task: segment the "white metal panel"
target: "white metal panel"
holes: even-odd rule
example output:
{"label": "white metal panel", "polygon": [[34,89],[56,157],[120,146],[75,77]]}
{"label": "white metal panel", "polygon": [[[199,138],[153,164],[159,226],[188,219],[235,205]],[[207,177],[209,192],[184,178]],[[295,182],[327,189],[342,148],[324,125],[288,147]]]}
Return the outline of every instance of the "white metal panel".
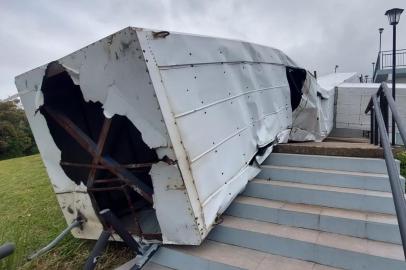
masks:
{"label": "white metal panel", "polygon": [[231,62],[257,62],[272,63],[296,66],[296,64],[280,50],[264,46],[246,42],[221,38],[217,38],[172,32],[164,38],[155,38],[151,37],[149,47],[154,53],[156,64],[161,67],[166,66],[172,66],[196,64]]}
{"label": "white metal panel", "polygon": [[[163,39],[154,39],[151,34],[144,46],[150,48],[152,56],[158,67],[164,90],[173,114],[177,130],[182,140],[182,147],[185,149],[199,201],[203,203],[203,212],[212,214],[204,216],[206,228],[210,228],[215,218],[229,201],[235,194],[231,182],[235,186],[244,186],[248,179],[240,177],[232,181],[247,166],[249,161],[255,154],[258,148],[275,140],[278,133],[288,128],[291,124],[290,92],[286,78],[284,66],[265,63],[244,63],[244,61],[272,61],[279,58],[266,58],[265,55],[277,55],[271,48],[268,54],[260,46],[243,44],[242,42],[172,34]],[[210,203],[224,186],[228,187],[231,198],[227,200],[220,200],[221,204]],[[204,50],[196,50],[197,46],[204,48]]]}
{"label": "white metal panel", "polygon": [[[176,165],[169,165],[163,162],[160,162],[152,166],[150,173],[154,180],[153,182],[154,190],[154,206],[156,210],[158,222],[161,224],[161,230],[164,243],[181,244],[199,244],[201,239],[197,225],[195,222],[195,215],[190,207],[190,203],[184,203],[189,201],[184,184],[178,168]],[[175,217],[175,212],[178,213]]]}

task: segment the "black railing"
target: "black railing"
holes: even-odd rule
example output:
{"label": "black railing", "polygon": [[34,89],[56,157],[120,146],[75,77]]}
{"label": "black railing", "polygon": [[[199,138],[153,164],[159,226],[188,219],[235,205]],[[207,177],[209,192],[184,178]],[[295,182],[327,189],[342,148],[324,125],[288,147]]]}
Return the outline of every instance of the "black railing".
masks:
{"label": "black railing", "polygon": [[385,83],[382,83],[376,94],[373,94],[369,103],[365,111],[366,114],[371,112],[371,123],[370,142],[376,145],[380,144],[383,148],[385,161],[387,169],[397,218],[404,252],[406,259],[406,202],[404,194],[404,187],[402,187],[399,174],[390,143],[388,134],[389,108],[398,128],[402,139],[405,145],[406,143],[406,131],[405,127],[401,121],[400,117],[390,91]]}
{"label": "black railing", "polygon": [[[380,69],[385,69],[392,68],[393,56],[393,52],[391,51],[382,51],[380,54],[380,60],[381,66],[380,64]],[[402,49],[400,50],[396,50],[396,67],[406,67],[406,49]]]}
{"label": "black railing", "polygon": [[11,255],[14,251],[15,249],[15,245],[12,243],[7,243],[0,246],[0,260],[6,257]]}

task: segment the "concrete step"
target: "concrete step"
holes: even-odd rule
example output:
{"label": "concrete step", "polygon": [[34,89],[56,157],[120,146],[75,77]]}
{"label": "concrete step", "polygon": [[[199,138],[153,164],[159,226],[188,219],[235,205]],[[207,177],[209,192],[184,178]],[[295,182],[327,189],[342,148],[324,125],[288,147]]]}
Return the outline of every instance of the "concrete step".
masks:
{"label": "concrete step", "polygon": [[391,214],[395,214],[395,211],[391,193],[386,192],[347,188],[307,184],[282,181],[255,179],[248,183],[243,195],[253,197],[274,200],[293,203],[309,204],[329,207],[371,212]]}
{"label": "concrete step", "polygon": [[357,143],[369,143],[369,138],[359,137],[338,137],[340,136],[335,137],[330,135],[330,136],[325,139],[324,141],[331,142],[340,142]]}
{"label": "concrete step", "polygon": [[282,256],[304,260],[339,268],[355,270],[376,270],[389,269],[394,270],[405,269],[406,265],[404,258],[402,246],[398,245],[364,239],[319,231],[292,227],[265,222],[228,216],[224,216],[222,223],[216,226],[208,237],[212,240],[234,245],[249,248]]}
{"label": "concrete step", "polygon": [[[300,183],[331,186],[351,188],[361,189],[390,192],[391,190],[389,178],[386,174],[340,171],[336,170],[315,168],[293,167],[274,165],[263,165],[261,171],[257,177],[263,179],[267,179],[281,181],[286,181]],[[403,187],[405,183],[405,179],[401,176],[401,183]]]}
{"label": "concrete step", "polygon": [[227,210],[226,214],[232,216],[269,222],[278,224],[323,231],[380,241],[401,244],[401,239],[396,216],[385,214],[372,213],[341,209],[324,207],[315,205],[311,205],[290,203],[243,196],[238,196]]}
{"label": "concrete step", "polygon": [[[155,255],[151,259],[151,263],[167,267],[162,269],[197,270],[235,270],[239,269],[254,270],[266,270],[270,269],[277,270],[333,270],[338,268],[325,266],[311,262],[275,255],[251,249],[208,240],[205,240],[203,244],[199,246],[169,246],[161,247]],[[161,270],[159,267],[157,270]]]}
{"label": "concrete step", "polygon": [[[160,265],[152,262],[148,262],[142,269],[143,270],[171,270],[174,268],[170,268],[163,266]],[[130,268],[129,268],[127,269],[132,269]],[[118,269],[117,269],[115,270],[120,270]]]}
{"label": "concrete step", "polygon": [[[384,159],[374,158],[358,158],[354,157],[332,156],[310,155],[279,153],[272,153],[263,163],[263,165],[269,165],[284,166],[297,167],[321,169],[352,172],[376,173],[387,174],[387,168]],[[398,169],[400,168],[400,164],[397,160]]]}
{"label": "concrete step", "polygon": [[335,142],[328,141],[324,142],[304,142],[281,144],[276,145],[273,152],[282,153],[312,155],[337,156],[354,157],[379,158],[383,158],[383,149],[378,146],[373,145],[366,143],[359,143],[339,142]]}

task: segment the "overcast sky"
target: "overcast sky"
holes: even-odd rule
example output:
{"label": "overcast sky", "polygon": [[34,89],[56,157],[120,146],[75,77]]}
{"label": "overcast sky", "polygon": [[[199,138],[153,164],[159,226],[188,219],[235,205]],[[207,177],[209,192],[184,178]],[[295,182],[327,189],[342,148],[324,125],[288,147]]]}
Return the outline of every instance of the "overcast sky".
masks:
{"label": "overcast sky", "polygon": [[[395,7],[406,8],[406,0],[240,0],[216,0],[210,1],[196,0],[167,0],[74,1],[38,0],[32,1],[0,0],[0,99],[17,92],[14,83],[15,76],[50,61],[54,60],[127,26],[133,26],[240,39],[278,48],[284,51],[300,65],[312,71],[316,69],[320,75],[333,72],[335,64],[339,65],[339,71],[346,72],[354,71],[364,74],[372,72],[372,63],[376,60],[379,40],[378,27],[384,27],[383,40],[383,50],[392,48],[392,30],[384,13],[388,9]],[[406,14],[403,15],[398,26],[398,48],[406,48]]]}

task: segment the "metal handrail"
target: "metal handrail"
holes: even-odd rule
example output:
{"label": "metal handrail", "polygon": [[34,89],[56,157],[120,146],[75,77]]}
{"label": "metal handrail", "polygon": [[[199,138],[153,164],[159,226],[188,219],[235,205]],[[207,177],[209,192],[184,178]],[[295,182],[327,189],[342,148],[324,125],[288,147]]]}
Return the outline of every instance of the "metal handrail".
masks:
{"label": "metal handrail", "polygon": [[[393,56],[393,51],[381,51],[380,54],[381,69],[391,68],[393,64],[392,62]],[[397,59],[396,63],[396,67],[406,67],[406,49],[399,49],[401,50],[396,50],[395,55]]]}
{"label": "metal handrail", "polygon": [[[371,142],[377,143],[380,140],[382,146],[384,151],[384,156],[389,178],[398,223],[403,247],[404,254],[406,260],[406,202],[400,178],[389,140],[387,125],[388,121],[388,116],[387,112],[384,119],[385,110],[389,107],[401,134],[402,139],[406,144],[406,130],[400,118],[394,101],[390,93],[386,83],[382,83],[376,94],[373,94],[369,103],[365,111],[365,113],[371,112]],[[380,104],[384,104],[383,108]],[[379,96],[380,101],[377,100]]]}
{"label": "metal handrail", "polygon": [[9,256],[15,251],[15,245],[12,243],[7,243],[0,246],[0,260]]}

